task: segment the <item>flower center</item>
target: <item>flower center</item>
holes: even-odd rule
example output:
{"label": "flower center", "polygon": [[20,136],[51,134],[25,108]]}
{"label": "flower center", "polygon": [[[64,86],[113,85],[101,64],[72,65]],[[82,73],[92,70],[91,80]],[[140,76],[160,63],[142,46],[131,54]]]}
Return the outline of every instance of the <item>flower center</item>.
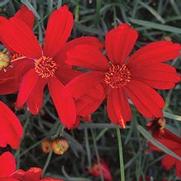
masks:
{"label": "flower center", "polygon": [[53,77],[57,69],[57,65],[55,61],[52,60],[54,59],[49,57],[43,56],[39,58],[40,59],[35,60],[35,70],[38,74],[40,76],[43,78],[46,78]]}
{"label": "flower center", "polygon": [[0,70],[2,70],[8,67],[10,63],[10,59],[8,55],[6,53],[2,52],[0,52]]}
{"label": "flower center", "polygon": [[105,77],[104,79],[105,83],[111,87],[112,88],[117,88],[125,86],[129,81],[130,83],[131,78],[131,74],[128,68],[125,64],[121,65],[117,65],[111,64],[110,65],[108,72],[105,73]]}

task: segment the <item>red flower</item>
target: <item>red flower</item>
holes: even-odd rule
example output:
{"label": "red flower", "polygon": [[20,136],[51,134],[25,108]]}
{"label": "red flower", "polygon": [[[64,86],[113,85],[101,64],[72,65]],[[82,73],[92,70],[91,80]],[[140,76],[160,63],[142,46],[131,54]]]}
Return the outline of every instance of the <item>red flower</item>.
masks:
{"label": "red flower", "polygon": [[89,37],[81,38],[76,39],[66,44],[66,42],[71,32],[73,24],[73,17],[66,5],[56,10],[52,13],[49,19],[44,42],[43,49],[39,44],[36,38],[33,34],[30,28],[22,21],[17,18],[11,18],[8,22],[4,23],[0,28],[0,35],[2,38],[4,44],[15,52],[22,55],[26,57],[26,67],[28,70],[22,79],[17,100],[17,107],[21,107],[27,102],[28,107],[30,111],[34,114],[38,113],[43,103],[43,92],[46,85],[48,85],[49,91],[54,103],[59,116],[62,122],[65,126],[69,128],[73,127],[76,123],[76,110],[75,106],[74,101],[69,92],[64,89],[64,84],[78,74],[77,72],[72,70],[72,67],[65,64],[64,61],[66,57],[66,51],[72,48],[78,44],[88,44],[100,47],[100,43],[94,38]]}
{"label": "red flower", "polygon": [[[27,71],[26,70],[24,58],[20,55],[17,54],[10,49],[9,52],[0,52],[0,94],[8,94],[16,92],[18,89],[20,81],[22,77],[23,72]],[[13,16],[23,21],[31,28],[33,27],[34,21],[34,17],[32,12],[25,6],[21,6],[20,10]],[[3,17],[0,17],[0,26],[7,21],[7,19]],[[18,59],[22,59],[21,63],[19,63]],[[2,40],[2,38],[0,35],[0,40]]]}
{"label": "red flower", "polygon": [[19,147],[23,132],[22,126],[21,126],[20,122],[16,116],[4,103],[0,101],[0,136],[0,147],[5,147],[9,144],[12,148],[16,149]]}
{"label": "red flower", "polygon": [[[164,133],[160,134],[162,135],[156,134],[153,135],[156,140],[157,140],[165,146],[174,152],[179,156],[180,156],[180,160],[178,160],[170,155],[167,154],[162,160],[161,162],[163,167],[167,170],[168,170],[174,167],[176,168],[176,175],[179,177],[181,177],[181,138],[171,132],[167,129],[164,129]],[[158,151],[161,152],[161,150],[153,145],[151,144],[149,144],[150,148],[154,151]]]}
{"label": "red flower", "polygon": [[105,180],[106,181],[111,181],[113,180],[112,177],[110,170],[110,169],[107,164],[103,161],[99,162],[101,163],[96,163],[93,165],[92,166],[89,170],[89,172],[91,175],[96,177],[100,177],[101,175],[102,174]]}
{"label": "red flower", "polygon": [[112,30],[106,34],[105,45],[107,56],[104,56],[98,48],[94,46],[84,45],[79,45],[69,51],[67,57],[67,63],[73,65],[90,69],[90,71],[73,79],[67,86],[67,90],[71,91],[74,98],[78,98],[86,94],[87,91],[91,89],[96,97],[98,93],[94,90],[97,85],[104,87],[104,93],[107,97],[107,107],[108,115],[112,122],[125,127],[126,122],[131,119],[131,110],[128,101],[129,97],[137,108],[139,112],[148,118],[157,117],[162,117],[162,110],[164,106],[164,102],[162,98],[153,88],[158,89],[169,89],[174,87],[174,86],[180,79],[176,72],[175,68],[169,65],[163,63],[179,56],[181,48],[180,44],[175,44],[171,42],[165,41],[154,42],[147,45],[136,51],[133,55],[129,56],[138,37],[138,33],[131,27],[127,24],[123,24]]}

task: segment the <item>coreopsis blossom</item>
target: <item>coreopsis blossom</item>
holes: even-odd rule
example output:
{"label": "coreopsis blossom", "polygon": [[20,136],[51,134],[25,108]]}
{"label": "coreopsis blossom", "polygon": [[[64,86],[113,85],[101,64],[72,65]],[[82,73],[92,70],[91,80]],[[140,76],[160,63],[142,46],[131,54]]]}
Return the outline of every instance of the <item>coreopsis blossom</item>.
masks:
{"label": "coreopsis blossom", "polygon": [[[25,63],[25,57],[21,55],[16,53],[10,49],[8,50],[4,49],[6,50],[0,52],[0,94],[6,94],[15,93],[18,89],[20,81],[24,72],[26,72],[26,67],[24,63]],[[31,28],[33,27],[34,21],[34,17],[32,12],[25,6],[21,6],[20,10],[13,16],[23,21]],[[0,25],[7,21],[7,19],[1,16],[0,19]],[[2,41],[2,37],[0,35],[0,41]],[[21,63],[18,62],[20,61],[17,61],[21,59]]]}
{"label": "coreopsis blossom", "polygon": [[[109,118],[113,123],[118,124],[123,127],[125,127],[126,122],[131,119],[131,110],[128,101],[129,98],[141,114],[147,118],[160,117],[162,116],[162,110],[164,106],[164,101],[162,98],[154,89],[168,89],[173,88],[180,79],[176,72],[175,68],[165,63],[170,60],[174,59],[180,55],[181,45],[167,41],[161,41],[150,43],[136,51],[131,55],[129,55],[133,48],[138,36],[137,31],[127,24],[122,24],[106,33],[105,44],[106,55],[104,56],[100,50],[96,46],[82,45],[78,45],[72,49],[67,54],[67,63],[73,65],[88,69],[88,72],[77,77],[68,83],[67,88],[72,94],[74,98],[78,98],[84,95],[88,90],[92,90],[95,97],[98,93],[94,88],[99,85],[104,89],[104,94],[107,98],[107,110]],[[101,102],[104,98],[103,95]]]}
{"label": "coreopsis blossom", "polygon": [[9,145],[13,148],[16,149],[19,147],[20,143],[23,133],[23,129],[19,120],[16,116],[4,103],[0,101],[0,147],[5,147],[8,145]]}
{"label": "coreopsis blossom", "polygon": [[111,174],[110,169],[107,164],[108,163],[106,163],[103,161],[99,162],[101,163],[97,163],[93,164],[91,168],[89,168],[89,173],[93,176],[98,177],[102,176],[100,175],[102,174],[105,181],[112,181],[113,179]]}
{"label": "coreopsis blossom", "polygon": [[[162,144],[175,153],[180,157],[180,160],[179,160],[172,156],[167,154],[164,157],[161,161],[162,166],[167,170],[169,170],[174,167],[176,168],[176,175],[179,177],[181,177],[181,137],[178,136],[174,134],[167,129],[165,127],[164,131],[162,130],[161,134],[159,134],[160,132],[159,130],[158,133],[153,132],[153,137]],[[151,150],[155,151],[162,152],[161,150],[152,144],[149,144]]]}
{"label": "coreopsis blossom", "polygon": [[42,106],[43,102],[43,94],[45,86],[48,85],[49,92],[63,125],[68,128],[72,128],[76,123],[76,109],[74,101],[70,93],[64,88],[64,84],[78,74],[80,74],[76,71],[73,71],[71,66],[65,64],[64,61],[66,57],[66,51],[70,49],[78,44],[87,44],[98,47],[102,46],[97,40],[96,38],[86,37],[82,37],[66,43],[69,36],[71,32],[73,24],[73,17],[67,6],[63,6],[53,12],[50,16],[48,23],[44,42],[42,47],[41,47],[31,29],[22,21],[15,17],[4,23],[0,27],[0,35],[5,46],[6,46],[15,52],[25,57],[26,57],[26,68],[28,69],[24,75],[20,84],[20,86],[16,105],[20,108],[26,103],[29,109],[33,114],[37,114]]}

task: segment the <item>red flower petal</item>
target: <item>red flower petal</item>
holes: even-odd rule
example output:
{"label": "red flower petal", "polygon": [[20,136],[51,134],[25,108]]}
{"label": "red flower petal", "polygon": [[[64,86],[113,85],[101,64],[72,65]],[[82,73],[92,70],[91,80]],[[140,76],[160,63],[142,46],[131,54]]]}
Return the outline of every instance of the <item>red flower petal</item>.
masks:
{"label": "red flower petal", "polygon": [[28,170],[29,171],[18,170],[13,174],[13,178],[19,179],[17,180],[20,181],[62,181],[64,180],[49,178],[51,177],[47,177],[43,179],[41,179],[42,170],[41,168],[33,167]]}
{"label": "red flower petal", "polygon": [[14,173],[13,171],[12,177],[19,180],[20,181],[21,181],[25,173],[25,171],[21,169],[16,170]]}
{"label": "red flower petal", "polygon": [[30,61],[26,59],[21,59],[23,60],[16,61],[11,64],[6,70],[6,72],[2,70],[0,72],[0,94],[9,94],[14,93],[18,90],[20,82],[22,78],[22,77],[27,70],[33,65],[33,62]]}
{"label": "red flower petal", "polygon": [[71,50],[69,49],[73,48],[78,45],[90,45],[94,46],[98,48],[102,48],[103,46],[103,44],[95,37],[87,36],[83,36],[78,38],[77,38],[70,41],[66,43],[64,50],[66,49],[67,50]]}
{"label": "red flower petal", "polygon": [[48,85],[50,93],[51,96],[55,105],[57,112],[62,123],[65,127],[70,128],[74,127],[76,122],[76,111],[75,104],[72,97],[71,96],[68,91],[65,90],[64,86],[58,79],[54,78],[53,78],[49,81]]}
{"label": "red flower petal", "polygon": [[65,67],[61,67],[61,69],[56,71],[56,76],[63,84],[67,84],[69,81],[78,76],[82,74],[80,71],[71,70],[73,69],[69,66],[63,66]]}
{"label": "red flower petal", "polygon": [[94,71],[95,72],[91,72],[85,73],[77,77],[72,80],[66,85],[66,89],[70,92],[75,99],[77,99],[84,95],[86,95],[87,91],[92,88],[93,88],[97,85],[103,80],[104,76],[104,74],[103,73]]}
{"label": "red flower petal", "polygon": [[22,81],[21,82],[18,95],[16,105],[19,108],[21,108],[27,100],[28,98],[38,81],[38,76],[34,69],[32,69],[28,71],[24,76]]}
{"label": "red flower petal", "polygon": [[72,29],[73,23],[73,17],[71,12],[69,11],[67,6],[62,6],[64,7],[60,7],[57,11],[56,9],[51,15],[49,19],[47,28],[46,33],[44,45],[44,51],[46,56],[53,57],[59,52],[64,45],[70,35]]}
{"label": "red flower petal", "polygon": [[177,161],[176,164],[176,176],[180,178],[181,178],[181,161]]}
{"label": "red flower petal", "polygon": [[7,146],[8,143],[12,148],[17,149],[19,146],[23,132],[22,127],[19,120],[18,119],[15,115],[5,104],[0,101],[0,136],[0,146],[3,147]]}
{"label": "red flower petal", "polygon": [[105,42],[106,50],[107,54],[109,58],[113,63],[120,64],[124,63],[127,59],[134,46],[137,39],[138,35],[137,31],[127,24],[122,24],[117,27],[118,28],[113,29],[106,34]]}
{"label": "red flower petal", "polygon": [[91,70],[106,71],[108,68],[108,62],[106,58],[104,57],[99,48],[100,47],[89,45],[78,45],[72,49],[71,50],[67,52],[67,58],[66,63],[70,64],[71,65],[79,66],[84,68],[93,69]]}
{"label": "red flower petal", "polygon": [[67,52],[79,45],[87,45],[91,46],[90,45],[98,48],[102,48],[103,47],[102,43],[96,38],[94,37],[84,36],[86,37],[82,36],[84,37],[77,38],[70,41],[66,43],[64,47],[61,50],[56,56],[55,58],[56,62],[60,65],[65,64],[65,61],[67,56]]}
{"label": "red flower petal", "polygon": [[[154,135],[154,138],[158,140],[159,142],[163,144],[167,147],[175,152],[175,151],[181,147],[181,138],[178,136],[174,134],[167,129],[164,129],[164,134],[162,136],[156,135]],[[152,150],[159,151],[159,149],[153,145],[152,144],[150,145]],[[181,157],[181,152],[179,154]]]}
{"label": "red flower petal", "polygon": [[179,44],[173,43],[169,41],[157,41],[159,42],[154,42],[147,45],[141,48],[137,51],[130,57],[128,61],[128,65],[135,68],[139,67],[152,65],[152,64],[164,62],[174,59],[180,55],[181,47]]}
{"label": "red flower petal", "polygon": [[176,163],[176,159],[170,156],[171,155],[166,155],[161,161],[163,167],[167,170],[171,169],[175,164]]}
{"label": "red flower petal", "polygon": [[105,97],[105,95],[104,88],[100,84],[98,85],[92,89],[88,90],[86,95],[85,95],[81,97],[79,98],[81,99],[76,100],[76,103],[77,113],[79,116],[86,117],[86,116],[91,114],[96,111],[103,101]]}
{"label": "red flower petal", "polygon": [[22,5],[18,12],[15,14],[15,17],[19,19],[25,23],[27,24],[27,27],[28,25],[30,29],[32,29],[34,24],[34,16],[31,10],[27,9],[29,8],[24,5]]}
{"label": "red flower petal", "polygon": [[126,92],[137,108],[139,112],[143,114],[144,116],[149,118],[158,117],[162,117],[162,110],[164,106],[164,102],[162,98],[156,91],[140,81],[132,80],[126,87]]}
{"label": "red flower petal", "polygon": [[7,177],[11,175],[16,169],[16,162],[14,157],[10,152],[6,152],[1,155],[0,156],[0,180],[2,179],[1,177]]}
{"label": "red flower petal", "polygon": [[23,178],[23,181],[36,181],[40,180],[42,171],[40,168],[33,167],[31,168],[27,171],[26,170],[25,174]]}
{"label": "red flower petal", "polygon": [[16,179],[9,177],[11,178],[5,178],[5,180],[2,179],[1,181],[20,181]]}
{"label": "red flower petal", "polygon": [[0,17],[0,24],[4,23],[8,21],[5,17],[1,16]]}
{"label": "red flower petal", "polygon": [[42,169],[34,167],[30,168],[28,171],[18,170],[13,174],[13,178],[15,178],[19,180],[20,181],[40,181],[42,170]]}
{"label": "red flower petal", "polygon": [[42,51],[36,38],[33,34],[32,30],[22,21],[17,18],[11,18],[11,19],[7,21],[0,26],[1,37],[2,39],[1,41],[9,48],[15,52],[28,57],[29,58],[36,58],[41,56],[42,55]]}
{"label": "red flower petal", "polygon": [[10,79],[5,82],[3,81],[1,82],[0,80],[0,95],[4,95],[14,93],[18,90],[18,87],[19,83],[15,80]]}
{"label": "red flower petal", "polygon": [[118,124],[122,127],[124,128],[126,124],[126,122],[130,120],[131,118],[131,112],[130,107],[128,103],[128,100],[123,89],[119,88],[121,89],[111,89],[109,93],[108,94],[107,103],[107,107],[108,115],[110,119],[113,123]]}
{"label": "red flower petal", "polygon": [[46,83],[47,82],[43,79],[39,79],[39,81],[37,81],[37,82],[28,98],[27,102],[27,106],[30,112],[35,115],[38,114],[43,104],[43,100],[44,90]]}
{"label": "red flower petal", "polygon": [[[10,94],[16,92],[18,89],[19,82],[17,77],[14,74],[14,71],[13,72],[9,71],[5,72],[4,71],[0,71],[0,95],[6,94]],[[14,75],[14,77],[12,76]]]}
{"label": "red flower petal", "polygon": [[[158,140],[158,141],[169,149],[173,151],[176,154],[181,157],[181,141],[180,137],[174,134],[167,129],[164,129],[162,134],[161,135],[152,133],[155,139]],[[166,155],[162,160],[162,166],[167,170],[168,170],[175,166],[176,168],[176,174],[179,178],[181,175],[181,161],[179,160],[178,160],[170,155]],[[160,152],[163,150],[161,150],[152,144],[150,142],[149,145],[150,149],[154,151],[158,151]]]}
{"label": "red flower petal", "polygon": [[[177,148],[181,146],[179,146],[178,145],[179,143],[181,145],[181,138],[173,133],[167,129],[164,129],[164,134],[162,138],[168,140],[172,141],[173,142],[177,143],[177,145],[177,146],[172,146],[172,148]],[[171,144],[169,145],[176,145],[173,143]]]}
{"label": "red flower petal", "polygon": [[132,67],[131,66],[130,70],[134,79],[141,81],[145,83],[154,88],[159,89],[169,89],[173,87],[179,80],[180,82],[180,78],[177,74],[175,68],[169,65],[161,63],[157,64],[154,64],[150,66],[146,66],[138,68]]}

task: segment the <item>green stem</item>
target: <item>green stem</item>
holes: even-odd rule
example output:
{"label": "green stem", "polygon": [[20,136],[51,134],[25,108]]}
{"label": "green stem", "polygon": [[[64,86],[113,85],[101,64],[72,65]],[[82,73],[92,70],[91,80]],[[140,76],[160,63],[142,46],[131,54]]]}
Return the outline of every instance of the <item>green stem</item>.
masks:
{"label": "green stem", "polygon": [[54,152],[51,151],[48,156],[45,164],[42,172],[42,177],[43,177],[48,167],[52,157],[52,153]]}
{"label": "green stem", "polygon": [[88,130],[86,129],[84,130],[85,138],[86,148],[88,163],[88,168],[91,168],[92,163],[91,160],[91,154],[89,142]]}
{"label": "green stem", "polygon": [[61,5],[62,7],[62,0],[58,0],[57,7],[58,9]]}
{"label": "green stem", "polygon": [[[98,150],[95,138],[94,132],[91,128],[91,132],[93,140],[93,145],[95,150],[97,161],[97,162],[100,166],[101,161]],[[101,181],[104,181],[103,172],[102,168],[101,170],[100,168],[100,177]]]}
{"label": "green stem", "polygon": [[[23,139],[25,135],[25,133],[29,125],[30,119],[30,114],[27,110],[26,112],[26,116],[24,116],[28,118],[27,119],[25,122],[23,129]],[[20,166],[20,162],[21,160],[20,159],[21,147],[15,152],[16,162],[16,168],[18,169]],[[22,139],[20,144],[22,145],[23,140]]]}
{"label": "green stem", "polygon": [[122,143],[121,138],[120,129],[118,126],[116,129],[117,134],[118,146],[119,150],[119,154],[120,168],[120,175],[121,173],[120,181],[125,181],[125,171],[124,167],[123,152]]}

